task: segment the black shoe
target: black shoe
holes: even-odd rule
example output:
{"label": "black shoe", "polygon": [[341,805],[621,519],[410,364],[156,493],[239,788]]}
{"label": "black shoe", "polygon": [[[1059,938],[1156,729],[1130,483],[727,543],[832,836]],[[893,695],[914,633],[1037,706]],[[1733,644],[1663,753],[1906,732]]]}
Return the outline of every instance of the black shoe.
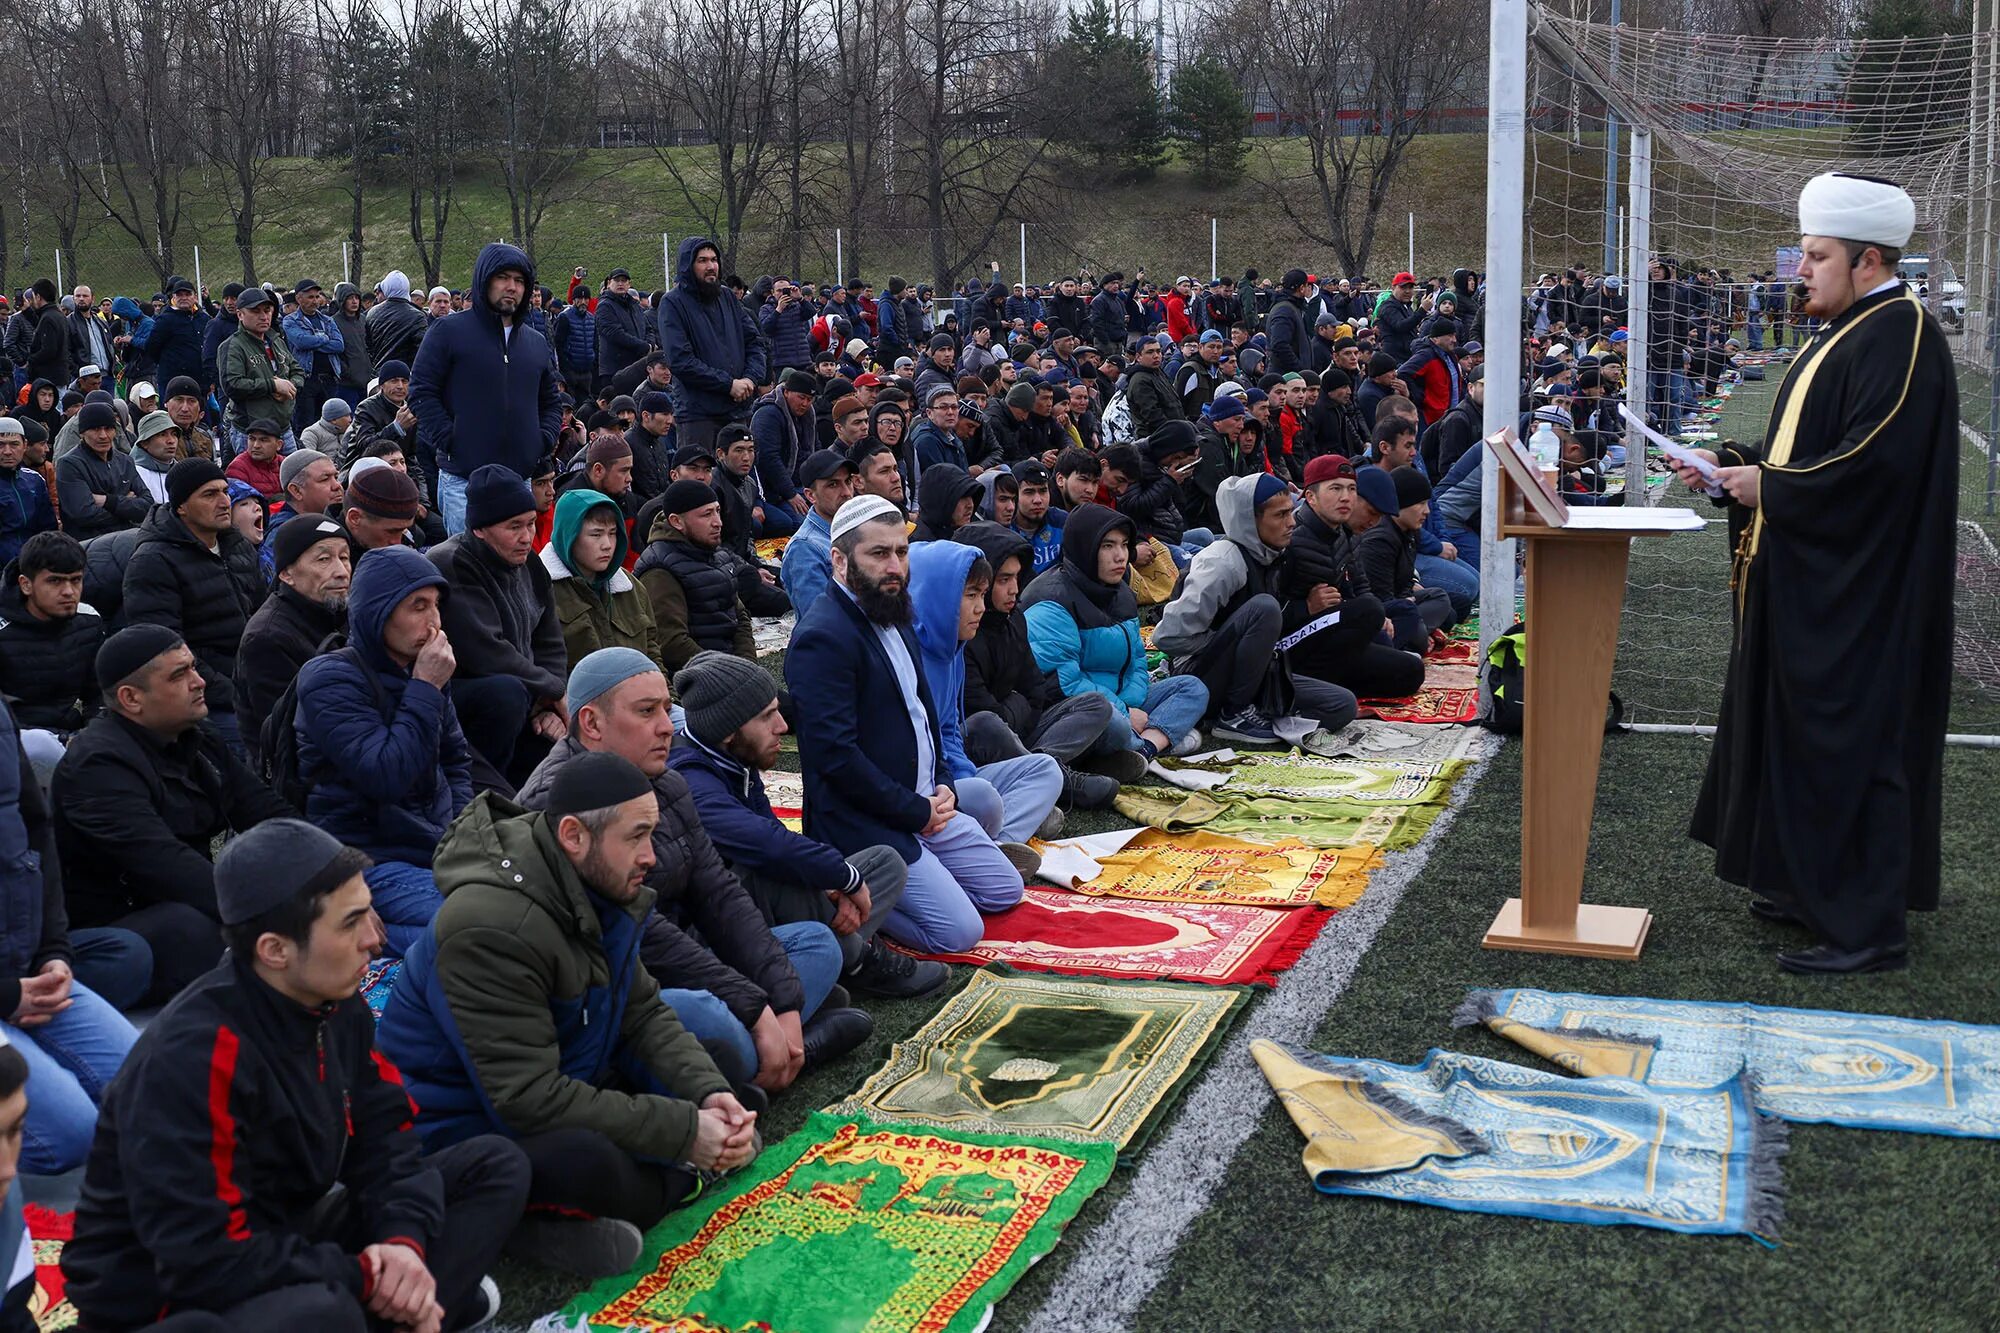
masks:
{"label": "black shoe", "polygon": [[1907,967],[1907,944],[1900,944],[1877,946],[1848,951],[1827,944],[1780,954],[1777,959],[1781,969],[1790,973],[1838,975],[1901,970]]}
{"label": "black shoe", "polygon": [[829,990],[827,995],[820,1004],[820,1009],[825,1010],[842,1009],[852,1007],[852,999],[848,991],[843,985],[836,983]]}
{"label": "black shoe", "polygon": [[510,1256],[533,1260],[549,1268],[580,1278],[602,1278],[624,1273],[639,1261],[644,1236],[634,1224],[620,1219],[530,1210],[520,1219],[505,1247]]}
{"label": "black shoe", "polygon": [[870,942],[867,954],[856,968],[845,976],[855,991],[886,998],[913,998],[928,994],[942,987],[950,977],[949,967],[941,962],[916,959],[875,939]]}
{"label": "black shoe", "polygon": [[1090,773],[1065,765],[1063,769],[1064,781],[1061,804],[1073,810],[1096,810],[1110,807],[1121,785],[1117,778],[1106,774]]}
{"label": "black shoe", "polygon": [[1799,918],[1775,902],[1765,899],[1757,898],[1750,901],[1748,909],[1752,915],[1767,921],[1793,925],[1803,925]]}
{"label": "black shoe", "polygon": [[747,1111],[757,1114],[761,1120],[769,1111],[769,1099],[764,1090],[753,1083],[745,1082],[731,1086],[731,1090],[740,1105]]}
{"label": "black shoe", "polygon": [[1099,774],[1116,779],[1121,786],[1139,782],[1147,772],[1147,760],[1136,750],[1120,750],[1109,754],[1084,756],[1075,761],[1074,767],[1088,773]]}
{"label": "black shoe", "polygon": [[819,1010],[803,1027],[803,1070],[808,1071],[840,1057],[866,1041],[874,1031],[873,1019],[863,1010],[852,1008]]}

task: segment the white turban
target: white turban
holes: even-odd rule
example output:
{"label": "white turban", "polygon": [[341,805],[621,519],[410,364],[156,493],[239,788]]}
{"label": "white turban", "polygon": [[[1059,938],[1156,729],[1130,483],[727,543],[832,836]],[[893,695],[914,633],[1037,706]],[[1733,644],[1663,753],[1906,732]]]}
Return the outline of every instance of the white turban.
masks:
{"label": "white turban", "polygon": [[1887,181],[1837,173],[1825,173],[1812,178],[1802,190],[1798,206],[1801,233],[1900,248],[1906,245],[1915,227],[1915,205],[1903,189]]}

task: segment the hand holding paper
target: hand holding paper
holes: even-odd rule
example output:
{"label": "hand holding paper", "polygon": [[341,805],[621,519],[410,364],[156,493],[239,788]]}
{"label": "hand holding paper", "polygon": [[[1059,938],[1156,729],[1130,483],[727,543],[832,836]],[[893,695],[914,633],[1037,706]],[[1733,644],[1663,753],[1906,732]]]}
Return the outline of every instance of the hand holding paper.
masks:
{"label": "hand holding paper", "polygon": [[1725,493],[1717,478],[1717,466],[1705,452],[1689,448],[1656,432],[1624,403],[1618,405],[1620,416],[1629,424],[1638,428],[1642,435],[1680,468],[1694,471],[1707,485],[1707,493],[1713,498],[1721,498]]}

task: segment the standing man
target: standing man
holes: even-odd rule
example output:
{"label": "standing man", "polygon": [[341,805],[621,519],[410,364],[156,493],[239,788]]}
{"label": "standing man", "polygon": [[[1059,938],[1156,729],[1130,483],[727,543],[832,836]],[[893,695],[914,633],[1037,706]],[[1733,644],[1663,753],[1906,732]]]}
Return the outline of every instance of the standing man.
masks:
{"label": "standing man", "polygon": [[167,290],[170,304],[155,315],[143,349],[156,361],[155,382],[170,385],[175,378],[186,377],[201,382],[213,372],[203,366],[201,351],[210,317],[200,309],[193,283],[184,276],[170,276]]}
{"label": "standing man", "polygon": [[474,471],[488,465],[502,465],[525,483],[539,457],[554,451],[561,421],[554,356],[545,337],[527,324],[527,293],[534,283],[533,263],[515,246],[497,242],[483,248],[475,265],[468,308],[439,320],[424,337],[412,369],[409,403],[420,424],[420,438],[436,455],[438,505],[448,533],[459,534],[467,529],[467,484]]}
{"label": "standing man", "polygon": [[1780,968],[1804,974],[1896,970],[1906,966],[1906,910],[1935,910],[1939,894],[1943,744],[1950,696],[1955,534],[1949,521],[1958,497],[1958,400],[1952,357],[1942,329],[1894,272],[1915,224],[1915,205],[1901,189],[1881,180],[1830,173],[1809,180],[1799,203],[1805,316],[1823,322],[1780,385],[1762,447],[1726,443],[1702,454],[1719,464],[1734,545],[1735,635],[1713,749],[1690,832],[1716,850],[1718,877],[1752,889],[1754,914],[1807,929],[1815,942],[1779,955]]}
{"label": "standing man", "polygon": [[705,237],[690,237],[679,246],[676,288],[659,300],[657,314],[660,342],[672,373],[680,442],[714,447],[717,433],[725,422],[742,418],[768,371],[764,345],[742,304],[722,290],[718,247]]}
{"label": "standing man", "polygon": [[251,423],[288,421],[302,376],[297,360],[282,337],[272,334],[276,306],[270,293],[259,287],[248,287],[236,297],[237,325],[218,352],[220,382],[225,402],[225,420],[230,436],[232,458],[248,448],[247,433]]}
{"label": "standing man", "polygon": [[326,299],[320,284],[308,277],[295,287],[296,311],[285,316],[282,323],[285,339],[300,362],[302,377],[292,416],[294,433],[302,432],[320,419],[320,407],[335,394],[343,378],[345,342],[341,329],[323,309]]}

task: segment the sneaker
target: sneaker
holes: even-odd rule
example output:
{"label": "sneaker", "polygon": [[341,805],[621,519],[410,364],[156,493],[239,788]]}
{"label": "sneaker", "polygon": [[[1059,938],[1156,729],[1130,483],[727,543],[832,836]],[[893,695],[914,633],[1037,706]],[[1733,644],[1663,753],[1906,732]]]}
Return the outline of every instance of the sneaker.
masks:
{"label": "sneaker", "polygon": [[1274,744],[1279,740],[1271,722],[1253,707],[1244,709],[1232,715],[1224,716],[1213,729],[1213,735],[1220,738],[1247,744]]}
{"label": "sneaker", "polygon": [[855,991],[886,998],[913,998],[928,994],[943,986],[950,977],[949,969],[944,963],[914,958],[876,939],[870,943],[868,951],[859,965],[846,976]]}
{"label": "sneaker", "polygon": [[1085,756],[1076,761],[1074,768],[1084,773],[1111,777],[1121,785],[1136,783],[1145,775],[1147,768],[1145,757],[1135,750],[1120,750],[1109,754]]}
{"label": "sneaker", "polygon": [[574,1212],[531,1209],[520,1219],[505,1248],[512,1257],[533,1260],[549,1268],[578,1278],[595,1279],[624,1273],[638,1262],[643,1246],[643,1235],[635,1225],[622,1219],[590,1216]]}
{"label": "sneaker", "polygon": [[1172,746],[1170,754],[1174,756],[1183,756],[1198,753],[1203,749],[1205,743],[1201,730],[1197,727],[1192,729]]}
{"label": "sneaker", "polygon": [[1062,810],[1053,806],[1036,830],[1035,838],[1045,841],[1055,838],[1060,835],[1065,822]]}
{"label": "sneaker", "polygon": [[1071,809],[1094,810],[1109,807],[1122,785],[1118,779],[1107,774],[1085,772],[1066,766],[1063,770],[1064,780],[1063,800]]}
{"label": "sneaker", "polygon": [[461,1327],[465,1333],[476,1333],[489,1327],[497,1317],[501,1306],[501,1294],[492,1276],[483,1276],[474,1299],[475,1304],[467,1313],[469,1318]]}
{"label": "sneaker", "polygon": [[1029,879],[1041,868],[1041,857],[1034,849],[1024,843],[1002,842],[997,845],[1010,864],[1021,874],[1024,882]]}

